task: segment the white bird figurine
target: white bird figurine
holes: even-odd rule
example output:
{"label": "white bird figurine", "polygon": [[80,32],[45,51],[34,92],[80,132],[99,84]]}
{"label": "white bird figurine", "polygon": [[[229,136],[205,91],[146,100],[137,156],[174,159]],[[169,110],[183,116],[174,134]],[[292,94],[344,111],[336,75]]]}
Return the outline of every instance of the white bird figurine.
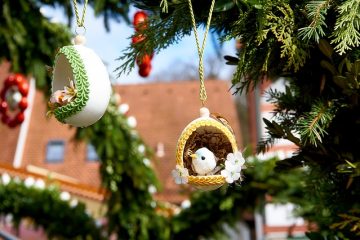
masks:
{"label": "white bird figurine", "polygon": [[192,159],[192,165],[193,169],[197,174],[202,175],[206,175],[213,172],[213,171],[216,167],[216,163],[217,161],[215,156],[213,152],[211,152],[208,148],[204,147],[198,149],[195,153],[190,155]]}

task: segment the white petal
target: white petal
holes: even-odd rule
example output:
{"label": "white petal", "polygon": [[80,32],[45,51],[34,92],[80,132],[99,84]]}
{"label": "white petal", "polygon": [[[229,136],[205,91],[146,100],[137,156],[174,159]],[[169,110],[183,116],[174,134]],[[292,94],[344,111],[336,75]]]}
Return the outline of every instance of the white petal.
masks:
{"label": "white petal", "polygon": [[235,155],[233,153],[229,153],[227,156],[227,161],[234,163],[235,161]]}
{"label": "white petal", "polygon": [[237,164],[235,165],[234,166],[234,172],[241,172],[241,165]]}
{"label": "white petal", "polygon": [[235,165],[230,163],[226,164],[226,161],[225,163],[225,169],[230,172],[232,172],[236,170],[236,166]]}
{"label": "white petal", "polygon": [[189,173],[187,168],[183,168],[181,171],[181,176],[189,176]]}
{"label": "white petal", "polygon": [[226,170],[222,170],[221,173],[222,176],[226,178],[229,176],[229,172]]}
{"label": "white petal", "polygon": [[172,173],[173,178],[175,179],[180,177],[179,171],[177,170],[172,170],[171,175]]}
{"label": "white petal", "polygon": [[175,177],[174,179],[176,184],[182,184],[182,178],[180,177]]}
{"label": "white petal", "polygon": [[240,151],[236,151],[234,154],[235,158],[238,159],[242,159],[243,157],[241,152]]}
{"label": "white petal", "polygon": [[234,180],[233,179],[231,176],[229,176],[226,178],[226,182],[231,183],[233,183]]}
{"label": "white petal", "polygon": [[187,184],[188,182],[188,177],[187,176],[185,177],[181,177],[181,180],[182,184]]}
{"label": "white petal", "polygon": [[240,173],[236,172],[238,173],[234,173],[232,176],[234,181],[238,180],[240,177]]}

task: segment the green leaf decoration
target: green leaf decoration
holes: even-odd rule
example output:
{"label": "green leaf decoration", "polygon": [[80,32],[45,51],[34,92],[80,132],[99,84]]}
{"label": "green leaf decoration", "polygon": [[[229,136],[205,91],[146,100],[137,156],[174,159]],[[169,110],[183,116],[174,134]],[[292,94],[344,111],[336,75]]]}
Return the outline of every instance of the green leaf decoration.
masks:
{"label": "green leaf decoration", "polygon": [[72,69],[76,87],[77,91],[77,94],[75,99],[69,103],[65,105],[55,109],[54,114],[55,116],[60,122],[65,123],[67,118],[70,117],[79,112],[85,107],[87,102],[89,98],[89,83],[88,78],[85,67],[81,58],[74,46],[65,46],[60,49],[55,59],[55,63],[60,54],[65,55],[70,64]]}

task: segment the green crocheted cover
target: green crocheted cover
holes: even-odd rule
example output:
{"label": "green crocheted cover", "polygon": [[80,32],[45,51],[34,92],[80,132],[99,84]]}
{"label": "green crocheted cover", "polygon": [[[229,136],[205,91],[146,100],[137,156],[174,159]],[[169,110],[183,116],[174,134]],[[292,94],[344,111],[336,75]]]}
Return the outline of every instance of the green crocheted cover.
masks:
{"label": "green crocheted cover", "polygon": [[61,48],[56,56],[55,63],[60,54],[64,54],[66,58],[70,63],[74,78],[75,82],[75,85],[77,92],[76,98],[71,102],[54,110],[54,115],[60,122],[65,123],[65,119],[81,111],[85,106],[89,98],[89,83],[87,74],[85,68],[84,64],[80,56],[76,50],[73,46],[65,46]]}

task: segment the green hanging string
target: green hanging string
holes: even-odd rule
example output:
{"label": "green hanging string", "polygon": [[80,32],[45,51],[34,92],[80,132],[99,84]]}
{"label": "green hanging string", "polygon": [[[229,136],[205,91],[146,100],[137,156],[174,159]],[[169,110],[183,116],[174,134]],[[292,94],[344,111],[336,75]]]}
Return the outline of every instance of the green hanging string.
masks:
{"label": "green hanging string", "polygon": [[84,27],[84,23],[86,11],[87,3],[88,5],[88,0],[85,0],[84,7],[83,9],[81,19],[80,17],[77,5],[77,1],[75,0],[73,0],[74,9],[77,23],[78,28],[79,27]]}
{"label": "green hanging string", "polygon": [[201,47],[200,49],[200,45],[196,26],[195,17],[193,11],[192,4],[191,0],[188,0],[191,18],[194,30],[194,33],[198,52],[199,58],[199,68],[200,88],[200,99],[202,103],[203,107],[205,104],[205,100],[206,102],[207,96],[204,81],[204,67],[203,58],[206,41],[210,26],[211,20],[212,15],[215,2],[215,0],[212,0],[210,8],[206,26],[204,37]]}

